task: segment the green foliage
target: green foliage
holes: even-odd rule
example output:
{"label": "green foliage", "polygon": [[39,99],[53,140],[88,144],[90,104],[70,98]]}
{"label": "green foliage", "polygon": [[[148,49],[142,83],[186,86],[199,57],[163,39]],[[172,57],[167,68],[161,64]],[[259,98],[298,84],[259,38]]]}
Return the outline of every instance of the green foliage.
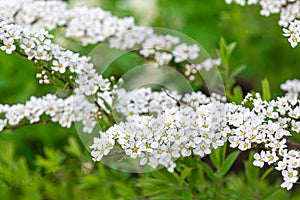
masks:
{"label": "green foliage", "polygon": [[265,100],[270,101],[271,99],[271,92],[270,85],[267,79],[265,79],[261,82],[262,88],[262,96],[263,100]]}
{"label": "green foliage", "polygon": [[222,60],[222,65],[219,70],[222,74],[225,86],[225,89],[226,95],[229,101],[239,103],[243,100],[244,95],[241,87],[235,85],[237,76],[247,67],[244,65],[239,66],[235,67],[231,65],[230,60],[232,56],[233,52],[236,47],[236,43],[235,42],[233,43],[227,44],[224,38],[221,38],[220,41],[219,45],[219,49],[217,49],[217,53],[218,55]]}

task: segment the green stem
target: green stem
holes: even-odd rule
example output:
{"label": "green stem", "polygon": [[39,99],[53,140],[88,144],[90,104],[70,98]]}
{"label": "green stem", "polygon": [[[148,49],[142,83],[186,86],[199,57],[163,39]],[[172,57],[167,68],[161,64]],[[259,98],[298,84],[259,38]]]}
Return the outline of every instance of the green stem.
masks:
{"label": "green stem", "polygon": [[222,183],[222,180],[219,176],[217,186],[217,194],[216,199],[219,200],[221,199]]}

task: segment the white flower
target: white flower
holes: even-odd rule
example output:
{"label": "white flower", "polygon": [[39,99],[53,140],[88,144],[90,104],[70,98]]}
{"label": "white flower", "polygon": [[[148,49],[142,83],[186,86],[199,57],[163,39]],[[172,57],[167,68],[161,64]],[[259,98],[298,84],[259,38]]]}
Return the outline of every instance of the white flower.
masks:
{"label": "white flower", "polygon": [[16,46],[12,43],[14,42],[7,39],[4,39],[3,42],[4,46],[1,46],[1,50],[5,51],[7,54],[11,54],[12,52],[16,50]]}
{"label": "white flower", "polygon": [[288,40],[293,48],[295,48],[298,44],[300,41],[300,35],[298,34],[293,34],[293,36],[292,34]]}
{"label": "white flower", "polygon": [[55,60],[52,62],[53,66],[51,68],[55,71],[57,71],[63,74],[64,73],[66,72],[66,68],[68,65],[69,64],[62,59],[59,60]]}
{"label": "white flower", "polygon": [[295,168],[296,169],[300,167],[300,158],[292,157],[290,157],[287,162],[287,165],[291,168]]}
{"label": "white flower", "polygon": [[0,119],[0,132],[3,130],[7,123],[7,120],[6,119],[2,120],[4,119]]}
{"label": "white flower", "polygon": [[180,62],[187,60],[192,60],[196,59],[199,55],[200,47],[196,45],[190,45],[190,46],[184,43],[183,44],[176,46],[172,53],[175,57],[175,62],[179,63]]}
{"label": "white flower", "polygon": [[253,164],[255,166],[257,166],[261,168],[263,167],[265,162],[266,162],[266,155],[265,151],[261,151],[259,155],[259,153],[255,153],[254,156],[255,161],[254,159]]}
{"label": "white flower", "polygon": [[36,45],[35,45],[34,41],[26,38],[24,38],[21,45],[20,46],[23,50],[24,48],[25,53],[27,53],[27,54],[34,49]]}
{"label": "white flower", "polygon": [[266,154],[265,159],[265,163],[266,161],[269,165],[276,162],[279,158],[278,157],[274,151],[270,152],[271,151],[267,151]]}
{"label": "white flower", "polygon": [[287,161],[286,158],[283,158],[283,160],[279,161],[277,165],[277,167],[275,167],[276,170],[281,171],[285,169],[286,169],[287,165]]}
{"label": "white flower", "polygon": [[290,190],[292,188],[293,184],[297,182],[298,178],[298,171],[291,168],[286,169],[288,170],[284,170],[283,169],[282,174],[284,181],[281,185],[282,188],[287,188],[287,190]]}

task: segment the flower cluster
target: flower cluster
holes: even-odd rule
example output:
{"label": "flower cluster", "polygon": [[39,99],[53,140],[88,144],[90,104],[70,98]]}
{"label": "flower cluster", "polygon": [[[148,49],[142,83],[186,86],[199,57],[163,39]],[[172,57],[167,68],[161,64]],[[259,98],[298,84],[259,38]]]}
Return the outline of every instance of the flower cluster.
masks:
{"label": "flower cluster", "polygon": [[188,77],[190,81],[194,81],[195,80],[195,76],[200,72],[198,71],[204,70],[209,71],[215,67],[220,66],[222,62],[221,58],[219,58],[213,59],[209,58],[198,64],[186,64],[185,66],[185,70],[184,75]]}
{"label": "flower cluster", "polygon": [[89,133],[91,132],[96,124],[96,118],[95,114],[98,109],[95,105],[87,101],[83,95],[72,95],[65,99],[58,98],[56,95],[48,94],[40,98],[32,97],[24,104],[18,104],[10,106],[8,105],[0,105],[0,114],[4,116],[4,118],[0,119],[0,131],[13,128],[13,126],[18,125],[22,122],[28,120],[30,124],[40,122],[44,115],[53,122],[57,122],[63,127],[69,128],[73,122],[82,122],[83,126],[83,131]]}
{"label": "flower cluster", "polygon": [[[83,45],[94,44],[101,42],[108,42],[110,47],[125,50],[134,50],[140,55],[144,57],[153,59],[158,65],[166,65],[173,60],[177,63],[192,61],[198,62],[200,47],[194,44],[190,45],[180,42],[179,38],[171,35],[160,35],[154,34],[154,29],[136,26],[132,17],[120,18],[112,15],[111,13],[98,8],[77,7],[68,9],[66,3],[59,1],[44,1],[22,0],[1,1],[0,10],[0,18],[8,23],[15,23],[26,27],[39,28],[37,29],[46,28],[48,31],[57,27],[65,27],[66,37],[74,37],[79,39]],[[210,67],[204,68],[201,69],[210,69]]]}
{"label": "flower cluster", "polygon": [[292,104],[295,105],[297,102],[298,97],[299,99],[300,89],[300,81],[296,79],[292,80],[288,80],[283,84],[281,85],[281,89],[284,91],[286,91],[286,96],[290,99],[292,100]]}
{"label": "flower cluster", "polygon": [[[50,83],[49,76],[56,74],[67,74],[77,76],[76,82],[79,86],[74,90],[78,94],[84,94],[88,96],[93,95],[100,91],[104,92],[110,90],[110,83],[108,79],[104,79],[101,75],[97,73],[92,64],[88,62],[90,58],[84,56],[80,57],[79,54],[63,48],[55,44],[49,39],[53,37],[46,31],[31,31],[18,25],[8,24],[3,21],[0,24],[0,48],[8,54],[10,54],[15,51],[19,54],[26,57],[30,60],[34,60],[36,63],[40,62],[44,69],[41,74],[37,74],[37,78],[45,78],[40,83]],[[66,84],[72,85],[72,83],[66,82]],[[47,61],[47,66],[43,61]],[[47,76],[47,70],[49,73]]]}
{"label": "flower cluster", "polygon": [[280,13],[280,18],[278,22],[279,25],[283,27],[284,35],[286,37],[288,37],[288,41],[289,41],[292,47],[296,47],[300,41],[300,24],[299,26],[300,1],[298,0],[243,0],[225,0],[227,4],[234,2],[238,4],[243,6],[247,4],[251,5],[252,4],[258,4],[262,7],[261,12],[260,10],[261,15],[268,16],[271,14],[276,13]]}
{"label": "flower cluster", "polygon": [[155,168],[159,165],[166,167],[171,173],[176,165],[172,159],[176,158],[189,156],[193,153],[202,157],[211,152],[210,148],[217,148],[223,145],[227,139],[226,137],[229,126],[223,123],[220,116],[224,114],[221,105],[216,102],[199,107],[196,111],[191,107],[181,107],[183,108],[174,107],[165,110],[162,114],[155,118],[151,116],[145,116],[135,115],[130,121],[113,126],[106,132],[101,134],[100,138],[94,138],[94,144],[90,147],[93,149],[91,153],[95,161],[99,161],[103,156],[107,155],[112,148],[116,141],[120,145],[127,155],[134,159],[139,158],[141,165],[149,164],[151,167]]}
{"label": "flower cluster", "polygon": [[[222,103],[223,98],[209,98],[200,92],[188,94],[182,96],[174,94],[177,97],[171,97],[163,92],[153,92],[149,89],[137,89],[124,94],[116,106],[116,110],[128,116],[125,121],[111,127],[105,132],[100,132],[100,138],[94,138],[94,142],[91,146],[93,159],[99,162],[104,156],[108,155],[115,145],[119,145],[127,156],[135,159],[139,159],[141,165],[148,164],[155,169],[159,165],[166,167],[169,171],[173,171],[175,166],[174,158],[190,156],[192,154],[202,157],[210,153],[212,148],[217,148],[228,141],[231,147],[244,151],[253,148],[262,148],[262,151],[254,155],[255,160],[253,164],[259,167],[263,167],[266,162],[269,165],[275,165],[277,170],[281,171],[284,181],[281,186],[289,190],[298,179],[297,175],[297,171],[300,166],[300,159],[298,150],[289,149],[286,137],[291,136],[293,132],[300,133],[300,107],[298,98],[296,103],[287,96],[278,98],[269,102],[262,100],[259,94],[254,95],[248,94],[244,100],[242,105],[238,105],[231,103]],[[175,98],[181,98],[180,105],[176,104]],[[282,88],[286,88],[289,82],[282,85]],[[155,112],[155,116],[145,114]],[[250,108],[244,105],[251,104]],[[157,102],[152,100],[157,97]],[[166,104],[168,98],[170,104]],[[163,105],[163,110],[159,105]]]}
{"label": "flower cluster", "polygon": [[177,103],[175,99],[179,99],[182,97],[175,92],[170,93],[174,99],[168,96],[168,93],[164,92],[152,92],[150,88],[139,88],[141,89],[136,89],[132,91],[127,92],[123,89],[119,90],[118,95],[118,99],[116,105],[114,105],[115,110],[125,116],[127,121],[135,118],[135,116],[150,113],[156,113],[161,114],[166,108],[170,108],[175,107]]}
{"label": "flower cluster", "polygon": [[[92,113],[94,116],[101,107],[94,103],[89,103],[92,105],[88,105],[88,101],[83,98],[83,96],[90,96],[98,93],[111,92],[111,82],[97,73],[92,64],[88,62],[90,58],[84,56],[82,57],[77,53],[65,49],[55,44],[50,40],[53,36],[46,31],[31,31],[18,25],[8,24],[3,21],[0,24],[0,48],[8,54],[15,52],[20,55],[34,61],[37,65],[41,65],[43,69],[41,73],[37,73],[36,77],[39,79],[39,83],[44,84],[50,84],[54,79],[58,79],[65,85],[70,87],[77,95],[68,97],[71,99],[78,98],[73,102],[79,109],[73,109],[77,114],[72,114],[72,110],[63,112],[59,109],[57,109],[60,113],[51,112],[47,113],[49,111],[45,108],[52,110],[52,107],[43,107],[48,100],[50,104],[58,104],[57,106],[62,106],[58,103],[62,100],[56,102],[52,102],[51,98],[39,98],[37,102],[32,102],[35,106],[39,104],[44,109],[38,109],[38,105],[33,111],[38,111],[32,113],[28,112],[25,107],[20,105],[8,107],[5,111],[9,113],[1,121],[1,131],[7,123],[11,125],[16,125],[25,117],[30,120],[30,123],[35,123],[44,112],[49,115],[52,121],[58,121],[61,126],[69,128],[72,122],[82,121],[84,125],[84,132],[91,132],[96,123],[94,119],[90,118]],[[66,77],[61,77],[60,75],[66,75],[70,81],[66,80]],[[75,78],[72,77],[77,77],[74,83],[70,82]],[[31,101],[27,104],[31,105]],[[66,100],[67,102],[71,100]]]}
{"label": "flower cluster", "polygon": [[[139,115],[146,115],[150,113],[155,114],[162,114],[166,109],[170,109],[174,107],[178,104],[187,105],[187,104],[193,107],[196,107],[203,104],[206,104],[212,101],[219,101],[223,102],[226,101],[226,98],[214,93],[209,98],[200,91],[196,92],[188,93],[184,95],[180,95],[177,91],[162,91],[164,92],[151,91],[151,88],[141,88],[132,90],[127,92],[125,89],[120,88],[115,90],[114,89],[114,93],[98,93],[98,103],[101,107],[105,107],[104,102],[110,106],[117,113],[121,113],[124,118],[128,121],[130,121]],[[107,112],[111,112],[108,109]]]}

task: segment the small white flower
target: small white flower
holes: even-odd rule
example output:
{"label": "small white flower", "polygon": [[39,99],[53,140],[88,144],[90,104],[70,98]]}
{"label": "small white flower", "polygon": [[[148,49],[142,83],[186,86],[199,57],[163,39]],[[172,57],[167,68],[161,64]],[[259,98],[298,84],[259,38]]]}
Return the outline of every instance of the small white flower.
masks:
{"label": "small white flower", "polygon": [[254,159],[253,164],[255,166],[257,166],[261,168],[263,167],[266,159],[266,155],[265,151],[261,151],[259,155],[259,153],[255,153],[254,156],[255,161]]}
{"label": "small white flower", "polygon": [[7,120],[5,119],[0,119],[0,132],[3,130],[7,123]]}
{"label": "small white flower", "polygon": [[12,52],[16,50],[16,46],[12,43],[14,42],[7,39],[5,39],[4,38],[3,43],[5,45],[1,46],[1,50],[5,51],[7,54],[11,54]]}
{"label": "small white flower", "polygon": [[24,48],[25,53],[27,54],[34,49],[36,45],[35,44],[33,40],[30,40],[26,38],[24,38],[22,44],[20,46],[23,50]]}
{"label": "small white flower", "polygon": [[57,71],[63,74],[64,73],[66,72],[66,68],[68,65],[68,64],[66,61],[65,63],[63,59],[59,59],[61,60],[55,60],[52,62],[53,66],[51,68],[55,71]]}

